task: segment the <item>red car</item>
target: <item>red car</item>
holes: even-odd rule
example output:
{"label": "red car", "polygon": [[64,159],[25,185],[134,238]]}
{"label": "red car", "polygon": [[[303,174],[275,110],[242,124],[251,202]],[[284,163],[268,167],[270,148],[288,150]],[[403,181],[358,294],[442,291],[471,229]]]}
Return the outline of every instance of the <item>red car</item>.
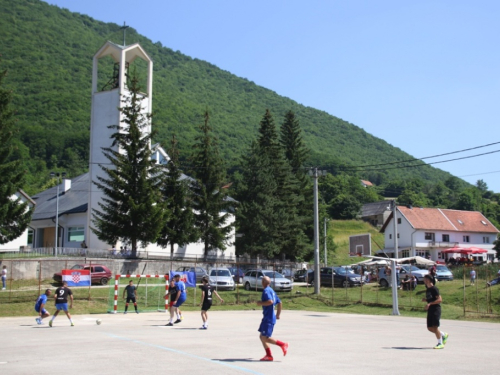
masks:
{"label": "red car", "polygon": [[[84,264],[78,264],[71,267],[71,270],[90,270],[91,278],[91,283],[94,284],[107,285],[108,281],[112,277],[112,273],[110,269],[103,265],[93,264],[92,266]],[[62,282],[62,272],[53,274],[53,279],[56,283],[61,284]]]}

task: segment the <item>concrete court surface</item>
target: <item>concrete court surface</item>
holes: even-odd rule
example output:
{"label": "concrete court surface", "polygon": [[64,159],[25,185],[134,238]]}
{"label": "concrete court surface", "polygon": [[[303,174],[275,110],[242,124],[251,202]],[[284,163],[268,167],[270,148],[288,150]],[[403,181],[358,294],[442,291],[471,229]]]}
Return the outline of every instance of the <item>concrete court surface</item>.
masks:
{"label": "concrete court surface", "polygon": [[[13,375],[22,374],[135,374],[258,374],[398,374],[493,374],[499,372],[500,324],[457,321],[442,321],[441,327],[450,335],[444,350],[432,350],[437,341],[426,329],[424,318],[410,318],[398,316],[376,316],[298,311],[283,311],[281,318],[277,323],[273,337],[290,343],[288,355],[283,357],[280,347],[272,346],[275,362],[259,362],[265,353],[258,338],[257,330],[262,314],[257,306],[255,311],[209,311],[209,330],[199,330],[201,319],[198,312],[185,312],[183,321],[173,327],[165,327],[167,315],[163,313],[74,315],[75,327],[70,327],[66,317],[59,314],[52,329],[46,323],[38,327],[34,317],[0,318],[0,373]],[[99,327],[95,322],[97,318],[103,319]]]}

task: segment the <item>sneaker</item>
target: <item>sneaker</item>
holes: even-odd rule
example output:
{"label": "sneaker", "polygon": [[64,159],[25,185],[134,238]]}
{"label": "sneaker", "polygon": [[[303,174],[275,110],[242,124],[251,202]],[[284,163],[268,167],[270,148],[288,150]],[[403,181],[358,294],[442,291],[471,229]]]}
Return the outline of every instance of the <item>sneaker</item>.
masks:
{"label": "sneaker", "polygon": [[135,312],[138,314],[140,313],[136,310]]}
{"label": "sneaker", "polygon": [[268,355],[266,355],[266,356],[260,359],[260,361],[273,361],[273,357]]}
{"label": "sneaker", "polygon": [[442,339],[443,345],[446,345],[448,338],[449,334],[448,336],[448,333],[445,333]]}
{"label": "sneaker", "polygon": [[124,314],[127,314],[127,311],[124,311]]}
{"label": "sneaker", "polygon": [[51,319],[49,322],[49,326],[52,327],[53,326],[53,322]]}
{"label": "sneaker", "polygon": [[281,348],[283,352],[283,355],[286,356],[288,348],[288,343],[284,343],[284,344]]}
{"label": "sneaker", "polygon": [[183,316],[181,314],[180,318],[181,322],[183,320]]}
{"label": "sneaker", "polygon": [[444,347],[444,345],[439,343],[433,348],[436,349],[443,349]]}
{"label": "sneaker", "polygon": [[201,328],[200,326],[200,330],[205,330],[208,328],[204,326],[202,326]]}
{"label": "sneaker", "polygon": [[173,324],[172,323],[168,323],[168,324],[165,325],[167,326],[173,326]]}
{"label": "sneaker", "polygon": [[181,319],[177,319],[174,323],[175,324],[177,324],[181,322]]}
{"label": "sneaker", "polygon": [[74,323],[72,321],[71,324],[72,328],[74,325]]}
{"label": "sneaker", "polygon": [[35,319],[38,325],[41,325],[42,323],[40,318],[37,318]]}

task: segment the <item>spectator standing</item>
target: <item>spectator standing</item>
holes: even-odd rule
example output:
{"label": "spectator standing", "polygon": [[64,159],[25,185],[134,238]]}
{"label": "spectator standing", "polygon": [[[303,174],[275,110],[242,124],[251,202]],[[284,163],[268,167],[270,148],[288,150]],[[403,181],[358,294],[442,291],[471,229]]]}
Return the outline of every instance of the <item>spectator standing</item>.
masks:
{"label": "spectator standing", "polygon": [[470,272],[470,284],[473,285],[475,284],[476,276],[476,272],[474,268],[472,268]]}
{"label": "spectator standing", "polygon": [[7,266],[5,265],[3,265],[1,272],[2,286],[2,290],[4,290],[6,289],[7,271]]}

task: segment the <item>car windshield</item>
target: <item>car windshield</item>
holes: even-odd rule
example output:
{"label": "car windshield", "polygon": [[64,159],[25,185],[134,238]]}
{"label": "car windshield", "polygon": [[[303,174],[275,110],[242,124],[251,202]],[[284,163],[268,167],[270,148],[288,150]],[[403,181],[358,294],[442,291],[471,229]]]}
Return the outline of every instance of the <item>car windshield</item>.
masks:
{"label": "car windshield", "polygon": [[210,276],[217,276],[230,277],[231,275],[229,271],[230,270],[211,270]]}
{"label": "car windshield", "polygon": [[335,269],[335,271],[339,274],[344,275],[349,274],[353,274],[355,273],[351,270],[344,268],[339,268],[341,267]]}
{"label": "car windshield", "polygon": [[449,269],[445,266],[437,266],[436,269],[438,271],[449,271]]}
{"label": "car windshield", "polygon": [[84,268],[84,266],[80,265],[75,265],[70,269],[75,270],[79,270]]}
{"label": "car windshield", "polygon": [[420,270],[418,267],[411,265],[413,266],[403,266],[403,268],[407,271],[413,272],[417,271],[421,271]]}
{"label": "car windshield", "polygon": [[283,275],[277,272],[269,271],[263,271],[264,276],[267,276],[272,279],[275,278],[283,278]]}

